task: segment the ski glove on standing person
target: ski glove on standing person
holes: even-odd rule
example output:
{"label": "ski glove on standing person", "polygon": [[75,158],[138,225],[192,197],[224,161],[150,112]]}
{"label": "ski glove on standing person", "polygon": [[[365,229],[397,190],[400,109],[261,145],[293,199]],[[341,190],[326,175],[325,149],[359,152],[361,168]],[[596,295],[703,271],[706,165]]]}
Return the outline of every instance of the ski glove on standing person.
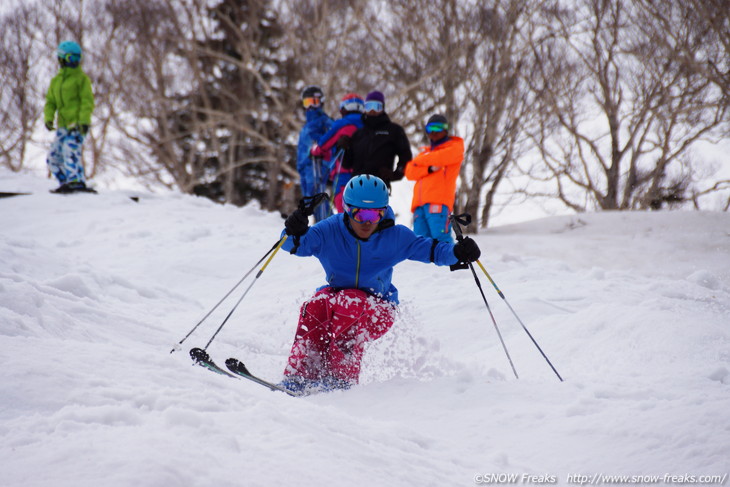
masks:
{"label": "ski glove on standing person", "polygon": [[51,145],[47,160],[47,166],[61,186],[54,192],[65,193],[86,189],[84,169],[82,161],[82,145],[89,130],[94,104],[94,99],[91,82],[80,66],[83,54],[80,46],[75,41],[65,41],[60,43],[57,49],[57,56],[60,67],[59,71],[53,78],[47,91],[44,109],[44,125],[50,131],[54,131],[54,120],[57,124],[55,130],[55,138]]}
{"label": "ski glove on standing person", "polygon": [[456,189],[456,183],[464,156],[464,142],[461,138],[448,135],[449,126],[446,117],[437,114],[429,118],[424,128],[431,145],[422,148],[421,152],[406,165],[405,175],[408,180],[416,181],[411,208],[414,216],[413,227],[416,234],[433,238],[447,242],[452,242],[450,216],[453,211]]}
{"label": "ski glove on standing person", "polygon": [[305,214],[298,209],[286,220],[284,233],[299,237],[286,240],[282,248],[297,256],[318,258],[325,272],[327,283],[317,289],[316,293],[302,305],[294,341],[281,385],[297,393],[304,393],[312,389],[329,390],[348,387],[358,382],[365,344],[384,335],[393,324],[398,304],[398,292],[392,281],[393,267],[406,259],[449,267],[461,261],[477,260],[480,251],[474,241],[467,238],[456,245],[418,236],[407,227],[395,224],[393,211],[389,206],[388,188],[381,179],[370,175],[361,175],[349,180],[344,193],[345,213],[335,215],[308,228]]}

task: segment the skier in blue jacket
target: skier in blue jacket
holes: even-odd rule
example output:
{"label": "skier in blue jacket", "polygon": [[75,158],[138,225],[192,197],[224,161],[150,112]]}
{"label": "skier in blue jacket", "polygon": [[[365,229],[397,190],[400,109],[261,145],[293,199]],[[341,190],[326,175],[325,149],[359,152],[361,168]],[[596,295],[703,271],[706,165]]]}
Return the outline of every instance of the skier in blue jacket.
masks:
{"label": "skier in blue jacket", "polygon": [[354,93],[348,93],[341,99],[340,108],[341,118],[334,121],[331,127],[318,141],[311,151],[312,157],[322,157],[329,169],[329,179],[332,184],[333,203],[338,213],[343,213],[342,194],[347,183],[352,175],[352,170],[342,167],[345,153],[348,149],[352,135],[359,129],[363,127],[362,115],[364,110],[364,104],[360,96]]}
{"label": "skier in blue jacket", "polygon": [[[324,100],[323,91],[317,86],[312,85],[305,88],[301,93],[302,103],[305,110],[306,121],[300,132],[297,149],[297,169],[300,175],[301,192],[304,197],[309,197],[325,191],[329,174],[322,166],[321,159],[314,160],[309,152],[316,143],[332,126],[333,120],[323,111],[322,104]],[[328,205],[319,205],[315,212],[315,218],[318,222],[331,214]]]}
{"label": "skier in blue jacket", "polygon": [[384,335],[393,324],[398,302],[398,292],[392,281],[393,266],[405,260],[412,260],[444,266],[476,261],[481,254],[477,244],[469,237],[455,244],[419,236],[406,226],[394,224],[394,212],[388,205],[389,198],[387,185],[380,178],[370,175],[359,175],[349,181],[344,192],[344,213],[335,215],[310,227],[304,211],[298,210],[287,218],[284,232],[289,235],[282,248],[297,256],[316,256],[325,270],[327,283],[319,288],[313,297],[302,305],[295,338],[284,374],[283,386],[298,393],[305,393],[313,389],[347,388],[358,381],[365,344]]}

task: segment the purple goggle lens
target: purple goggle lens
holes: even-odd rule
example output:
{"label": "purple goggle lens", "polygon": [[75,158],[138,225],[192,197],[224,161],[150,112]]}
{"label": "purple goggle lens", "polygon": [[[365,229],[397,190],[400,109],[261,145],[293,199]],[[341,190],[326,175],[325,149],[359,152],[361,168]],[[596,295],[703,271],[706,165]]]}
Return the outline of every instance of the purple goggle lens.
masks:
{"label": "purple goggle lens", "polygon": [[384,208],[368,209],[370,208],[349,208],[348,213],[353,220],[358,223],[370,223],[374,224],[380,222],[384,216],[386,209]]}

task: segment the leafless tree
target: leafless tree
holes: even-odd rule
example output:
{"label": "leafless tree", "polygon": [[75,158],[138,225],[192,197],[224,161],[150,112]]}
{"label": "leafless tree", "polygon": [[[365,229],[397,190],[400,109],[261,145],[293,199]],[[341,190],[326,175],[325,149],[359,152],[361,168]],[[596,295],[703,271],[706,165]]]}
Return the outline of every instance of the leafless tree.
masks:
{"label": "leafless tree", "polygon": [[87,147],[87,172],[92,176],[112,165],[141,180],[194,192],[204,185],[220,185],[216,199],[241,204],[255,196],[267,209],[282,208],[281,199],[296,180],[294,145],[302,122],[298,91],[307,84],[320,84],[328,94],[327,110],[335,116],[338,97],[351,90],[363,94],[374,89],[386,92],[388,113],[405,128],[415,146],[421,141],[424,121],[433,113],[446,114],[454,134],[465,138],[466,154],[457,195],[457,208],[474,214],[485,228],[493,211],[513,190],[504,187],[526,174],[531,182],[520,190],[527,196],[553,196],[575,210],[654,208],[691,199],[696,206],[703,195],[728,189],[728,180],[697,186],[699,161],[691,150],[699,140],[717,140],[728,135],[729,0],[668,0],[664,2],[616,0],[406,0],[391,2],[383,0],[194,0],[39,0],[22,3],[1,18],[0,51],[4,56],[0,94],[0,163],[17,171],[38,124],[45,89],[55,67],[52,52],[59,41],[72,38],[85,49],[84,68],[94,84],[97,106]]}
{"label": "leafless tree", "polygon": [[529,89],[529,81],[534,75],[533,62],[528,55],[529,47],[526,29],[535,14],[537,3],[531,0],[514,1],[496,2],[488,8],[484,8],[477,17],[476,31],[481,33],[476,42],[477,47],[472,60],[474,73],[464,80],[465,93],[464,104],[469,107],[473,132],[467,148],[469,165],[463,174],[471,176],[463,181],[460,192],[466,212],[480,216],[480,225],[486,229],[495,204],[495,198],[504,180],[512,174],[515,164],[532,147],[527,132],[537,122],[534,107],[536,94]]}
{"label": "leafless tree", "polygon": [[[476,2],[453,0],[415,0],[385,5],[380,2],[371,3],[363,22],[367,27],[369,39],[377,56],[369,59],[368,72],[388,81],[398,99],[397,112],[408,128],[413,139],[421,141],[425,120],[433,113],[443,113],[450,121],[453,134],[465,138],[466,152],[457,199],[457,208],[478,217],[478,224],[487,227],[497,192],[516,161],[529,146],[526,129],[532,119],[530,92],[523,79],[532,72],[524,58],[527,51],[525,27],[534,13],[536,2],[529,0]],[[479,225],[474,225],[468,231],[476,231]]]}
{"label": "leafless tree", "polygon": [[298,88],[314,84],[323,87],[327,100],[325,104],[326,111],[336,117],[336,112],[340,96],[350,92],[357,92],[364,96],[365,92],[372,88],[367,81],[368,64],[371,56],[366,37],[366,27],[362,22],[363,14],[369,2],[353,0],[283,0],[280,5],[282,26],[284,30],[285,51],[295,62],[295,72],[289,73],[295,77]]}
{"label": "leafless tree", "polygon": [[546,169],[539,176],[555,183],[557,197],[570,207],[580,211],[594,207],[602,209],[636,209],[655,208],[684,201],[692,169],[688,150],[697,141],[712,136],[725,122],[728,107],[718,99],[718,91],[708,80],[684,68],[675,51],[656,51],[656,41],[645,34],[638,22],[641,5],[622,0],[581,0],[569,8],[545,9],[547,22],[533,31],[533,56],[540,70],[541,79],[532,86],[539,96],[543,122],[540,129],[532,134]]}
{"label": "leafless tree", "polygon": [[685,69],[693,71],[713,82],[722,93],[726,104],[730,98],[730,0],[667,0],[662,2],[642,0],[637,19],[637,24],[647,37],[651,38],[655,49],[665,51],[675,56]]}
{"label": "leafless tree", "polygon": [[13,14],[0,17],[0,56],[4,60],[0,65],[0,129],[0,164],[14,171],[20,170],[24,164],[27,150],[38,122],[38,116],[43,105],[43,92],[33,80],[39,75],[35,62],[40,42],[37,34],[40,28],[38,8],[32,5],[19,5],[13,9]]}
{"label": "leafless tree", "polygon": [[[727,107],[730,103],[730,0],[670,0],[663,2],[655,2],[643,0],[639,9],[637,23],[651,43],[656,52],[663,52],[664,57],[674,56],[683,69],[707,80],[717,88],[714,97],[707,102]],[[706,196],[724,192],[728,194],[723,208],[726,212],[730,206],[730,179],[713,181],[711,176],[694,182],[694,187],[691,191],[694,208],[700,208],[700,199]],[[726,122],[718,130],[718,138],[730,136],[730,122],[725,111]]]}

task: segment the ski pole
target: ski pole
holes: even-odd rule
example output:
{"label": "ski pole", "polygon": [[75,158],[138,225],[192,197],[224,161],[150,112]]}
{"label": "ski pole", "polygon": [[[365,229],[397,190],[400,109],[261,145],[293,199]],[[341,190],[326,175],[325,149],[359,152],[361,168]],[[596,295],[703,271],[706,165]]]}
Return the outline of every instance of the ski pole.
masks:
{"label": "ski pole", "polygon": [[520,324],[538,350],[562,383],[563,379],[536,341],[523,322],[519,317],[493,279],[479,260],[475,261],[482,270],[498,294],[503,300],[514,316]]}
{"label": "ski pole", "polygon": [[[253,286],[258,280],[279,250],[287,240],[288,235],[284,234],[270,252],[271,254],[242,295],[211,337],[203,349],[205,352],[230,318]],[[299,204],[299,208],[305,215],[309,216],[313,214],[317,206],[323,201],[330,197],[325,193],[318,193],[316,195],[302,198]]]}
{"label": "ski pole", "polygon": [[[335,207],[334,201],[337,194],[337,185],[339,180],[342,161],[341,160],[344,156],[344,149],[340,149],[335,155],[333,160],[335,161],[334,167],[336,171],[335,176],[332,187],[332,195],[330,198],[330,205],[333,210]],[[339,163],[339,168],[337,167]]]}
{"label": "ski pole", "polygon": [[238,306],[243,300],[253,286],[257,281],[278,251],[287,239],[289,235],[284,235],[276,245],[268,259],[258,272],[251,283],[236,303],[207,343],[203,350],[207,350],[207,349],[237,308]]}
{"label": "ski pole", "polygon": [[[516,378],[519,379],[519,377],[502,336],[497,324],[496,320],[489,305],[478,277],[471,262],[467,264],[471,271],[482,298],[490,315],[491,319],[500,341],[510,365]],[[452,220],[455,233],[458,241],[465,240],[461,229],[460,224],[467,225],[471,222],[471,216],[466,214],[455,216],[451,214],[450,218]]]}
{"label": "ski pole", "polygon": [[279,244],[278,240],[271,249],[255,264],[246,273],[223,297],[188,333],[184,336],[170,352],[171,353],[181,348],[180,347],[204,321],[228,298],[233,292],[266,258]]}
{"label": "ski pole", "polygon": [[[313,167],[313,175],[315,180],[314,185],[314,189],[318,193],[310,198],[314,198],[322,194],[327,194],[322,190],[326,189],[326,184],[323,180],[323,157],[312,157]],[[313,215],[316,211],[315,221],[323,220],[331,214],[331,210],[329,206],[319,208],[318,206],[320,201],[313,208]],[[326,199],[330,199],[328,195]]]}

